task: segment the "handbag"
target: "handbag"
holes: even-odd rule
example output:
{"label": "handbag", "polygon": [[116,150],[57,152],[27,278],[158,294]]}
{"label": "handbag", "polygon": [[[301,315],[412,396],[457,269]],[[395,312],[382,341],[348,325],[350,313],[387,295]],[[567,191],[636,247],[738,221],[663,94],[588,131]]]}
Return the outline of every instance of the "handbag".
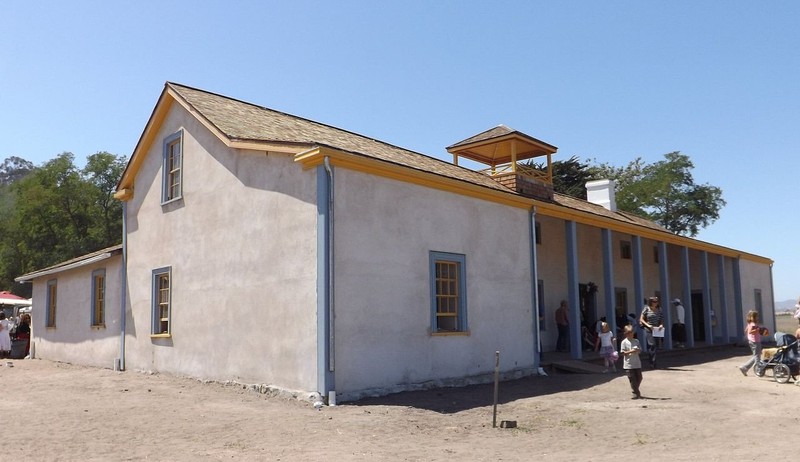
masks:
{"label": "handbag", "polygon": [[619,358],[619,353],[615,350],[614,352],[613,350],[611,357],[613,361],[617,361]]}

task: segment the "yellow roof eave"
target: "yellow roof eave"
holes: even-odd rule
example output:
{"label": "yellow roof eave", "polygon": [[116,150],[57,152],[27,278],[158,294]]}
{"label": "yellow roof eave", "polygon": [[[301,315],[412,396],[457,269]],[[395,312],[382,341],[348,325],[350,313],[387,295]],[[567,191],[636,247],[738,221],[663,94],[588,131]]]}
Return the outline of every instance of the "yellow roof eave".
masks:
{"label": "yellow roof eave", "polygon": [[420,170],[415,169],[328,147],[317,147],[295,155],[295,161],[301,163],[304,169],[309,169],[323,164],[324,158],[328,157],[331,165],[424,186],[519,208],[531,209],[534,203],[533,199],[520,196],[510,191],[505,192],[484,187],[471,183]]}
{"label": "yellow roof eave", "polygon": [[578,223],[599,228],[605,228],[617,232],[624,233],[680,246],[685,246],[691,249],[718,254],[733,258],[741,258],[763,264],[772,264],[773,260],[757,255],[675,234],[665,231],[661,231],[633,224],[621,222],[608,217],[596,215],[588,212],[580,211],[559,205],[537,201],[536,205],[538,214],[550,217],[574,221]]}
{"label": "yellow roof eave", "polygon": [[294,160],[302,164],[305,170],[321,165],[327,156],[331,165],[407,182],[525,209],[530,209],[535,206],[537,214],[567,220],[586,225],[659,241],[734,258],[741,258],[763,264],[773,264],[771,259],[678,235],[665,231],[660,231],[582,211],[517,195],[511,191],[507,193],[461,181],[344,151],[326,147],[316,147],[306,151],[296,154]]}

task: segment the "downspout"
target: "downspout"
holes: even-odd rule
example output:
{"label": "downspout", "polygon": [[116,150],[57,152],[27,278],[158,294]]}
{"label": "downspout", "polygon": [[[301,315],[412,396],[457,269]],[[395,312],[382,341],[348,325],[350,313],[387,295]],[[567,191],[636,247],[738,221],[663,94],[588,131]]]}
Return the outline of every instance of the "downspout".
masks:
{"label": "downspout", "polygon": [[126,326],[127,281],[127,201],[123,201],[122,204],[122,262],[120,272],[120,285],[121,289],[120,302],[120,350],[118,362],[116,370],[125,371],[125,348]]}
{"label": "downspout", "polygon": [[318,295],[317,308],[317,386],[323,400],[327,399],[329,405],[335,405],[335,386],[334,373],[335,369],[334,350],[335,343],[334,326],[334,298],[333,205],[334,177],[328,156],[323,158],[323,167],[317,169],[317,206],[318,210],[317,237],[318,256],[317,261],[317,291]]}
{"label": "downspout", "polygon": [[328,187],[329,191],[328,196],[328,220],[327,224],[328,230],[328,253],[327,257],[328,267],[328,271],[327,290],[329,294],[328,310],[329,326],[328,347],[329,367],[328,371],[332,373],[335,369],[335,342],[334,317],[335,313],[334,272],[334,177],[332,169],[330,165],[329,157],[324,157],[324,166],[329,178]]}
{"label": "downspout", "polygon": [[541,362],[542,348],[540,324],[540,316],[538,304],[538,275],[535,222],[536,208],[534,205],[530,210],[529,229],[531,250],[530,254],[531,262],[532,307],[533,325],[535,344],[534,349],[536,353],[533,362],[535,370],[542,367]]}

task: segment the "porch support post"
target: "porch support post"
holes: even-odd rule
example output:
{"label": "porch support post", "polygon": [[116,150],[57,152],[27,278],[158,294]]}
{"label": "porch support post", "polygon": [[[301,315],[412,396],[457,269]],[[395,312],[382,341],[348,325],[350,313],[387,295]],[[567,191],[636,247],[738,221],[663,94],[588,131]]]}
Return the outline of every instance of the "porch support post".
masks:
{"label": "porch support post", "polygon": [[729,316],[729,306],[726,279],[725,258],[722,254],[717,256],[718,266],[718,282],[719,298],[720,302],[715,311],[715,316],[718,318],[721,325],[721,331],[723,343],[729,343],[731,339],[728,316]]}
{"label": "porch support post", "polygon": [[[671,330],[672,319],[669,304],[670,297],[669,282],[669,269],[667,251],[667,243],[662,241],[658,243],[659,261],[659,276],[661,295],[660,303],[661,303],[664,327]],[[663,342],[665,349],[672,349],[671,335],[665,335]]]}
{"label": "porch support post", "polygon": [[732,271],[733,275],[734,299],[735,313],[737,314],[737,318],[735,322],[736,330],[736,338],[739,339],[743,338],[744,334],[745,313],[743,303],[740,267],[740,262],[738,258],[732,259],[733,267]]}
{"label": "porch support post", "polygon": [[569,313],[570,325],[570,345],[571,357],[574,359],[582,359],[582,348],[579,298],[578,277],[577,226],[575,222],[569,220],[565,221],[566,243],[567,272]]}
{"label": "porch support post", "polygon": [[[643,277],[641,237],[637,236],[632,236],[632,259],[633,267],[634,289],[634,314],[638,321],[642,309],[645,296],[644,293]],[[638,327],[638,322],[634,323],[634,328]]]}
{"label": "porch support post", "polygon": [[617,327],[616,322],[615,303],[614,280],[612,234],[611,230],[605,228],[601,230],[602,235],[603,257],[604,287],[605,316],[614,335],[617,336]]}
{"label": "porch support post", "polygon": [[[694,346],[694,324],[692,315],[693,311],[691,296],[692,293],[689,254],[689,248],[684,245],[681,249],[682,273],[682,278],[683,290],[680,298],[685,309],[685,314],[684,319],[685,323],[686,341],[688,347]],[[670,308],[672,307],[672,303],[668,301]]]}
{"label": "porch support post", "polygon": [[701,256],[702,286],[703,304],[704,310],[703,314],[704,318],[705,333],[705,338],[706,344],[710,346],[714,344],[714,329],[712,315],[713,309],[711,295],[709,270],[708,255],[707,251],[702,251]]}

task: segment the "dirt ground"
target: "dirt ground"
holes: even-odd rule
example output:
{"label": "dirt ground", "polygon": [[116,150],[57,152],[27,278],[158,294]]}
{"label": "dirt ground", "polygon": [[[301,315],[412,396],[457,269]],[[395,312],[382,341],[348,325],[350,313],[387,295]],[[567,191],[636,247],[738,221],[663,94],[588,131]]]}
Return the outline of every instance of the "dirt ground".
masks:
{"label": "dirt ground", "polygon": [[[214,460],[317,461],[525,461],[538,459],[580,461],[631,459],[646,460],[753,460],[763,457],[795,458],[797,418],[795,410],[800,388],[792,383],[778,384],[770,377],[743,376],[734,368],[746,360],[748,349],[731,347],[714,350],[698,350],[662,357],[663,369],[645,370],[642,391],[645,399],[632,401],[626,376],[619,374],[578,374],[560,373],[500,383],[497,428],[493,428],[493,385],[404,393],[316,410],[308,403],[260,394],[238,385],[225,385],[160,374],[90,368],[36,359],[0,363],[0,383],[7,394],[0,405],[0,422],[4,435],[2,460],[118,461],[123,460],[193,461]],[[516,421],[517,428],[498,428],[502,420]]]}

